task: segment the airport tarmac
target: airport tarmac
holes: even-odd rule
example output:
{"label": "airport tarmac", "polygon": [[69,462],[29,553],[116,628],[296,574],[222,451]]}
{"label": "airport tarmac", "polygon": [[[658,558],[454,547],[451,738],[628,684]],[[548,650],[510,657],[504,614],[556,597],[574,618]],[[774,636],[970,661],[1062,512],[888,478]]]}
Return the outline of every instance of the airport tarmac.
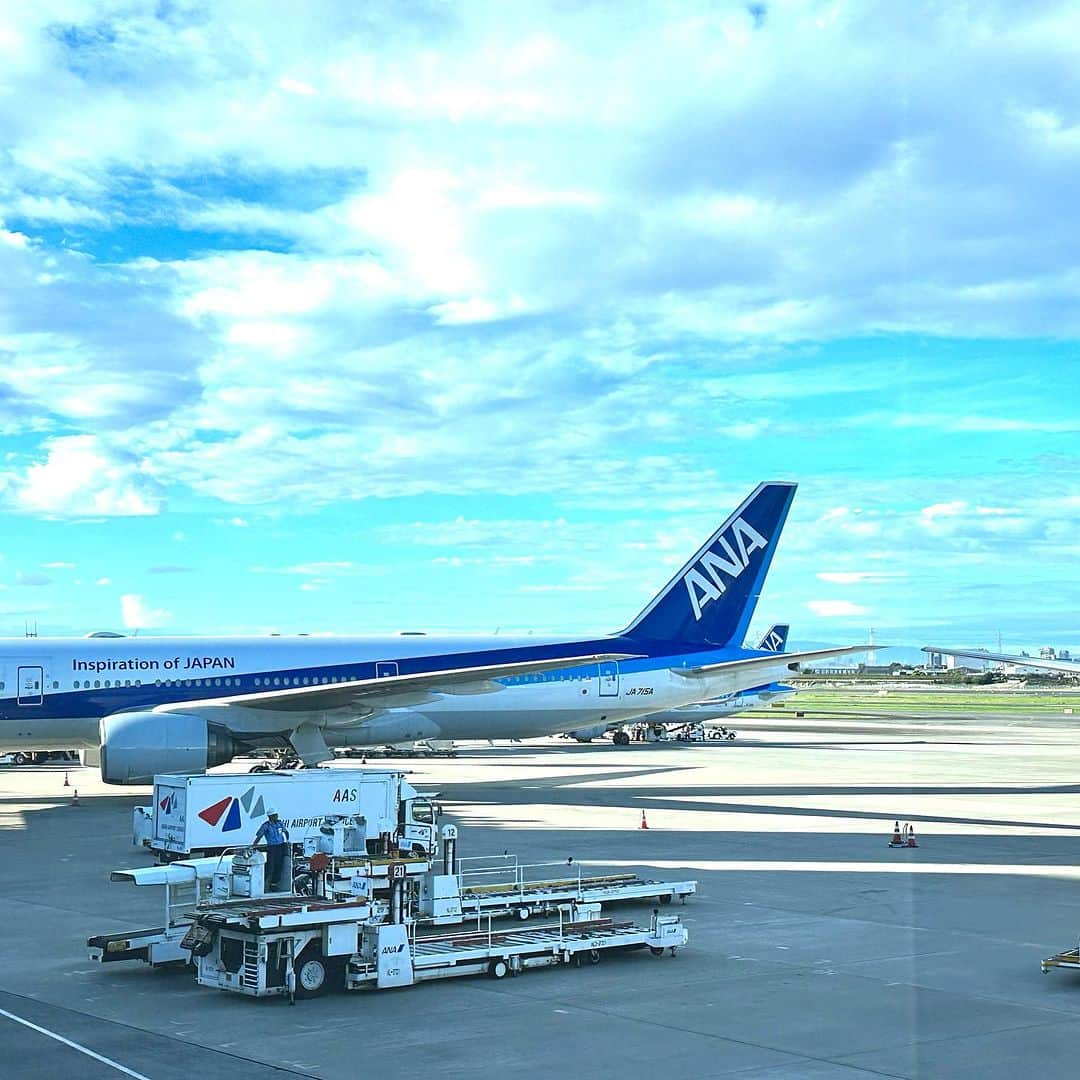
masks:
{"label": "airport tarmac", "polygon": [[[464,746],[458,759],[391,761],[424,790],[439,790],[450,819],[462,825],[462,855],[516,852],[528,861],[573,859],[593,867],[629,867],[653,877],[697,877],[700,892],[682,908],[691,942],[676,958],[631,954],[589,968],[548,968],[509,980],[461,979],[392,992],[339,995],[308,1002],[254,1001],[197,987],[187,973],[130,965],[100,966],[85,959],[87,935],[157,924],[157,893],[107,882],[109,870],[150,861],[131,846],[131,808],[147,795],[103,787],[90,769],[70,770],[81,804],[72,806],[62,766],[0,767],[0,1070],[4,1077],[258,1078],[287,1075],[330,1077],[736,1077],[759,1080],[882,1077],[1073,1077],[1080,1030],[1080,974],[1039,972],[1040,959],[1076,944],[1080,929],[1080,745],[1070,718],[981,716],[821,718],[806,714],[795,729],[732,719],[741,737],[734,743],[581,746],[558,738],[513,747]],[[892,850],[887,845],[894,820],[914,823],[919,848]],[[649,906],[619,909],[647,919]]]}

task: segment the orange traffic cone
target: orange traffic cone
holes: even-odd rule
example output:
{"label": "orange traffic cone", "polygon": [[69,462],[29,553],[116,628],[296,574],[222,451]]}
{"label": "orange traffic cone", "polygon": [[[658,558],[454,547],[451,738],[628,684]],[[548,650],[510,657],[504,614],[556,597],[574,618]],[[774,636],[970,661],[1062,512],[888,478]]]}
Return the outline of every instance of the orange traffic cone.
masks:
{"label": "orange traffic cone", "polygon": [[649,828],[646,818],[646,814],[644,810],[642,810],[641,817],[641,822],[639,828],[642,830],[648,830]]}
{"label": "orange traffic cone", "polygon": [[65,771],[65,776],[64,780],[63,787],[70,787],[69,779],[68,775],[68,771]]}
{"label": "orange traffic cone", "polygon": [[907,840],[906,841],[906,846],[910,848],[914,848],[918,847],[915,837],[914,829],[912,825],[908,824],[906,827]]}
{"label": "orange traffic cone", "polygon": [[73,793],[72,800],[70,804],[72,806],[80,806],[79,799],[78,791],[76,788]]}
{"label": "orange traffic cone", "polygon": [[888,846],[893,847],[901,847],[905,846],[898,821],[894,822],[894,830],[892,838]]}

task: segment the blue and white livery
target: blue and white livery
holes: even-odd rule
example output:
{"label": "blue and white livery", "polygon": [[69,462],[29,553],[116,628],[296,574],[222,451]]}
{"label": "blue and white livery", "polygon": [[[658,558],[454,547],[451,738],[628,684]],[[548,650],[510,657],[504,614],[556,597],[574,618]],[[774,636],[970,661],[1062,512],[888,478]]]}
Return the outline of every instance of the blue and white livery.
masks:
{"label": "blue and white livery", "polygon": [[569,638],[437,637],[420,634],[359,638],[155,638],[8,639],[0,642],[0,751],[99,746],[102,778],[112,784],[147,783],[155,773],[199,771],[226,762],[245,749],[277,743],[291,746],[307,765],[330,758],[332,747],[376,745],[413,740],[520,739],[627,721],[652,713],[764,686],[789,674],[800,661],[864,650],[856,646],[782,655],[741,646],[796,490],[794,483],[761,483],[624,631],[596,638]]}

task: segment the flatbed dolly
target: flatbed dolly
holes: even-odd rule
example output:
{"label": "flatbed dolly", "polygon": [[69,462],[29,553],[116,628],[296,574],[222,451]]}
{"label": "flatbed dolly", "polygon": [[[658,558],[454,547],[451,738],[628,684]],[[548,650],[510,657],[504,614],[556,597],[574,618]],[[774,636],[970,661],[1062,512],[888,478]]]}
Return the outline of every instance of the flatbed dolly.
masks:
{"label": "flatbed dolly", "polygon": [[[536,914],[551,914],[564,904],[608,904],[622,902],[645,901],[667,904],[677,899],[685,903],[687,897],[696,894],[697,881],[661,881],[639,877],[635,872],[585,876],[580,865],[568,876],[566,863],[519,864],[515,855],[490,858],[462,859],[457,873],[452,875],[432,875],[421,884],[419,916],[441,926],[483,915],[516,917],[525,920]],[[558,866],[561,873],[559,877],[543,878],[532,876]]]}

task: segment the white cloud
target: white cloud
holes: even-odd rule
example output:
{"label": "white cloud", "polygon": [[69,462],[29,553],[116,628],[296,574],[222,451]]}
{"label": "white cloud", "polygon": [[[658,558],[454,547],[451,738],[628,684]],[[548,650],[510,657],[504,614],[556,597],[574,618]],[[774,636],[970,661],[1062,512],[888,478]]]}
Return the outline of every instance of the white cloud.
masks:
{"label": "white cloud", "polygon": [[122,516],[151,515],[160,510],[164,497],[160,486],[150,473],[145,463],[135,455],[113,446],[92,435],[58,437],[46,443],[47,457],[44,462],[29,465],[26,470],[6,475],[9,499],[14,508],[26,512],[67,517],[89,515]]}
{"label": "white cloud", "polygon": [[121,612],[123,625],[127,628],[135,630],[159,628],[172,622],[173,616],[170,610],[152,608],[140,594],[122,594],[121,599]]}
{"label": "white cloud", "polygon": [[75,563],[60,561],[55,561],[42,564],[43,569],[75,569]]}
{"label": "white cloud", "polygon": [[98,586],[108,586],[112,584],[111,578],[106,577],[102,577],[97,579],[95,583]]}

